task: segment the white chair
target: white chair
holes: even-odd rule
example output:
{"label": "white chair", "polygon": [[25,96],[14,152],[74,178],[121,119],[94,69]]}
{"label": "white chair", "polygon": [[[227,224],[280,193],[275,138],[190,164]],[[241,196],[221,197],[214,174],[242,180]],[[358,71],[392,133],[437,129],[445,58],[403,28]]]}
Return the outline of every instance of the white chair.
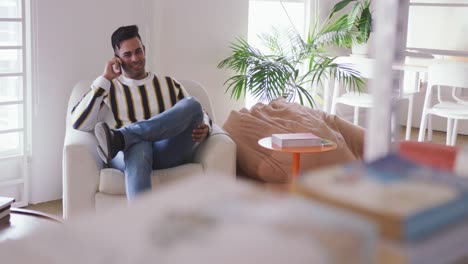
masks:
{"label": "white chair", "polygon": [[[342,104],[354,107],[354,114],[353,123],[358,126],[359,122],[359,108],[369,108],[373,106],[372,97],[369,93],[354,91],[350,91],[349,87],[346,87],[346,92],[340,96],[340,87],[339,82],[335,81],[334,87],[332,95],[331,114],[336,114],[336,104]],[[357,57],[339,57],[335,59],[335,63],[340,64],[349,64],[349,66],[358,70],[361,76],[366,79],[370,79],[373,75],[373,68],[374,63],[372,59]]]}
{"label": "white chair", "polygon": [[[468,88],[468,63],[459,61],[437,61],[429,67],[428,74],[428,84],[423,109],[419,134],[418,141],[425,141],[426,126],[428,125],[429,135],[432,131],[431,122],[431,116],[436,115],[442,117],[447,118],[446,145],[455,145],[457,136],[458,120],[468,120],[468,101],[464,100],[457,96],[457,88]],[[446,86],[451,87],[451,96],[450,100],[442,100],[441,90],[441,86]],[[432,104],[432,91],[435,85],[438,88],[436,104]]]}
{"label": "white chair", "polygon": [[[354,107],[354,112],[353,123],[358,126],[359,122],[359,108],[371,108],[374,104],[373,99],[371,94],[364,92],[350,91],[349,87],[346,87],[346,92],[340,96],[340,87],[339,82],[335,81],[332,97],[331,114],[336,114],[336,104],[342,104]],[[359,71],[361,76],[366,79],[371,79],[374,75],[373,71],[375,62],[373,59],[362,57],[339,57],[334,61],[338,64],[347,64]],[[405,99],[409,99],[405,139],[409,141],[411,132],[414,94],[418,89],[414,89],[411,91],[403,94],[397,98],[398,100]],[[419,72],[414,71],[416,81],[419,82]],[[419,83],[412,86],[418,87]]]}
{"label": "white chair", "polygon": [[[72,218],[85,212],[94,211],[102,211],[112,206],[126,204],[124,173],[116,169],[102,167],[103,163],[99,158],[96,150],[97,142],[93,133],[76,130],[72,128],[70,110],[90,88],[91,81],[81,81],[74,87],[69,100],[63,154],[63,218]],[[222,175],[235,179],[236,173],[236,145],[226,132],[213,122],[213,130],[211,134],[197,149],[192,163],[161,170],[154,170],[152,176],[153,190],[160,185],[175,179],[201,174]],[[195,82],[179,80],[181,84],[186,88],[189,93],[197,98],[208,113],[213,117],[210,99],[202,86]]]}

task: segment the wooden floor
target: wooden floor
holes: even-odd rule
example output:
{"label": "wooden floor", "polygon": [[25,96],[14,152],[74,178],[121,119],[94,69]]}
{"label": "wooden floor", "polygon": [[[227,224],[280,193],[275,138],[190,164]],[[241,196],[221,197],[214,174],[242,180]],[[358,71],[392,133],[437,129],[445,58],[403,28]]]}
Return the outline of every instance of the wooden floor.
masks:
{"label": "wooden floor", "polygon": [[31,210],[34,210],[49,214],[50,214],[59,218],[63,217],[62,216],[62,199],[57,199],[59,200],[55,200],[42,203],[35,204],[31,204],[24,208]]}
{"label": "wooden floor", "polygon": [[[62,217],[62,199],[36,204],[30,205],[25,208],[39,211],[59,217]],[[433,138],[432,142],[440,144],[445,144],[445,132],[433,131]],[[468,135],[458,135],[456,144],[457,146],[468,145]],[[419,130],[413,127],[411,135],[411,140],[416,141],[418,136]],[[401,127],[401,138],[404,138],[405,134],[405,127]]]}
{"label": "wooden floor", "polygon": [[[445,146],[446,138],[446,134],[445,132],[437,131],[433,131],[433,135],[432,140],[433,143],[444,144]],[[468,135],[464,135],[458,134],[457,139],[456,146],[459,146],[468,145]],[[415,141],[417,141],[419,132],[419,128],[413,128],[411,132],[410,140]],[[405,131],[406,127],[402,125],[400,135],[401,139],[404,139],[405,135]]]}

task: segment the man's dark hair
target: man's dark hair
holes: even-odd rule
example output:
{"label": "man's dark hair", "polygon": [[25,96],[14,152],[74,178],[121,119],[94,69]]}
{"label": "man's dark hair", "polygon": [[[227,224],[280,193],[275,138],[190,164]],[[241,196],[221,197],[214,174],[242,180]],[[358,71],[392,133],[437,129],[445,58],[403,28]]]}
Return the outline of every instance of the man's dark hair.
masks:
{"label": "man's dark hair", "polygon": [[128,26],[123,26],[118,28],[112,35],[111,40],[112,44],[112,48],[115,50],[120,49],[121,43],[122,41],[137,37],[141,40],[139,33],[138,27],[135,25],[132,25]]}

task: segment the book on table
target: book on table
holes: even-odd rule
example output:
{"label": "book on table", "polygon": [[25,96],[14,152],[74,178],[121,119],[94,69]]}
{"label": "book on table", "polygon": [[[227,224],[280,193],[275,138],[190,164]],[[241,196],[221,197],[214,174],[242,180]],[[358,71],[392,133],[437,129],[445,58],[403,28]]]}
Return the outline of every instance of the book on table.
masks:
{"label": "book on table", "polygon": [[9,214],[10,216],[10,211],[11,205],[15,200],[14,198],[0,197],[0,220],[4,218],[8,218]]}
{"label": "book on table", "polygon": [[370,163],[356,162],[312,172],[301,177],[296,186],[296,191],[304,195],[329,204],[353,211],[371,219],[378,225],[383,236],[392,239],[412,241],[425,238],[437,231],[467,218],[468,214],[468,178],[461,177],[447,171],[438,170],[425,166],[420,165],[394,154],[385,157]]}
{"label": "book on table", "polygon": [[287,133],[285,134],[272,134],[272,144],[281,147],[299,147],[316,146],[320,146],[325,145],[328,141],[321,138],[311,133]]}

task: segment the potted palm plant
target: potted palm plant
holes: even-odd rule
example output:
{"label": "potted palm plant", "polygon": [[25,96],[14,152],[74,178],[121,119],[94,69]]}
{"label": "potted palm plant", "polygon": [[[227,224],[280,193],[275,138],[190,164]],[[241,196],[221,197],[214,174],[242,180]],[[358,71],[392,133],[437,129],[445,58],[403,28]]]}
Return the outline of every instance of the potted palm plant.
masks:
{"label": "potted palm plant", "polygon": [[267,102],[282,97],[289,101],[297,101],[303,105],[315,106],[315,100],[310,88],[314,84],[319,84],[326,78],[333,78],[347,86],[358,90],[362,87],[363,81],[358,71],[354,70],[352,65],[334,63],[334,57],[330,57],[325,51],[325,45],[341,41],[344,37],[336,32],[336,25],[331,24],[320,29],[316,27],[309,33],[306,41],[294,30],[283,32],[275,31],[260,36],[261,40],[269,51],[263,52],[252,46],[244,38],[239,38],[231,45],[233,54],[219,63],[218,67],[232,70],[236,73],[226,81],[227,89],[231,94],[231,98],[239,99],[249,91],[258,101]]}
{"label": "potted palm plant", "polygon": [[[352,48],[353,54],[366,55],[367,53],[367,45],[372,29],[372,15],[370,8],[371,0],[343,0],[335,4],[328,18],[328,23],[336,27],[341,28],[342,36],[342,40],[334,44],[340,47]],[[343,13],[343,9],[349,5],[351,5],[349,11]]]}

